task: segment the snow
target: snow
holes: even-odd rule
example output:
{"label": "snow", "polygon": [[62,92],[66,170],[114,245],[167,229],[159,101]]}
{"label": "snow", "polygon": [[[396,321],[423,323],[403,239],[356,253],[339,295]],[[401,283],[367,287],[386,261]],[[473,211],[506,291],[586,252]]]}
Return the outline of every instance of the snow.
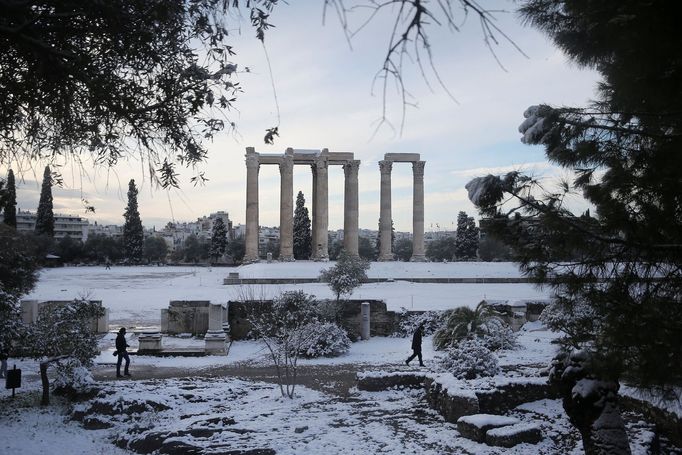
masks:
{"label": "snow", "polygon": [[489,427],[497,427],[518,424],[519,420],[515,418],[506,416],[487,414],[475,414],[473,415],[463,416],[458,419],[458,423],[461,422],[480,428]]}
{"label": "snow", "polygon": [[[138,326],[160,326],[160,309],[167,308],[171,300],[209,300],[216,303],[238,300],[245,292],[271,298],[284,291],[302,290],[319,298],[336,298],[328,286],[322,283],[275,285],[227,286],[222,284],[228,273],[235,271],[252,276],[266,277],[284,276],[292,278],[297,277],[316,276],[320,269],[334,265],[330,263],[299,261],[291,263],[254,264],[237,268],[171,267],[112,267],[109,271],[102,267],[67,267],[42,270],[35,290],[24,299],[48,300],[53,299],[66,300],[85,295],[92,299],[102,300],[104,306],[110,310],[109,318],[111,325]],[[430,284],[399,281],[364,284],[350,296],[354,299],[376,299],[385,301],[389,310],[441,310],[462,306],[474,307],[483,299],[515,300],[548,298],[550,291],[527,283],[517,284]],[[519,275],[512,263],[373,263],[368,276],[401,277],[513,277]]]}
{"label": "snow", "polygon": [[[517,266],[511,262],[452,262],[448,263],[434,262],[423,263],[394,261],[396,262],[372,262],[367,273],[368,278],[391,278],[395,279],[408,278],[481,278],[485,277],[508,278],[517,278],[522,276]],[[245,265],[229,270],[231,272],[238,272],[241,278],[317,278],[322,270],[333,267],[335,262],[296,261],[284,263],[256,263]]]}
{"label": "snow", "polygon": [[488,436],[497,437],[509,437],[521,433],[534,430],[540,430],[540,427],[538,425],[531,423],[516,423],[518,424],[508,425],[491,429],[486,432]]}

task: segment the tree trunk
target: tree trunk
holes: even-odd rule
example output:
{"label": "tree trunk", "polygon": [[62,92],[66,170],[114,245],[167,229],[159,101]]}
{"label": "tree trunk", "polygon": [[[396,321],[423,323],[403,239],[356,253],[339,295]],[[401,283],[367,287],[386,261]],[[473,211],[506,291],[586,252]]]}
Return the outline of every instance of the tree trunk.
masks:
{"label": "tree trunk", "polygon": [[49,380],[47,374],[47,369],[50,363],[56,362],[66,358],[70,356],[57,356],[59,357],[49,358],[41,362],[40,363],[40,372],[42,387],[42,391],[41,406],[49,405]]}
{"label": "tree trunk", "polygon": [[563,399],[563,406],[571,422],[578,430],[582,437],[584,450],[587,455],[631,455],[627,435],[617,402],[619,383],[614,380],[602,380],[587,371],[585,353],[578,352],[571,355],[561,354],[553,362],[553,366],[550,375],[550,382],[558,388]]}

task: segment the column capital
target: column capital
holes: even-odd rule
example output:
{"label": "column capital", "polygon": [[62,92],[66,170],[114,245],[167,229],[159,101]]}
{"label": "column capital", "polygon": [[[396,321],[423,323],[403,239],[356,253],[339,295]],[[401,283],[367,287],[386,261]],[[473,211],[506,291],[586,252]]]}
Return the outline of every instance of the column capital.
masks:
{"label": "column capital", "polygon": [[393,162],[389,160],[381,160],[380,162],[379,160],[379,165],[381,174],[390,174],[392,170],[392,166]]}
{"label": "column capital", "polygon": [[355,176],[357,176],[360,164],[360,160],[352,160],[347,162],[347,163],[343,165],[344,173],[346,177]]}
{"label": "column capital", "polygon": [[321,169],[325,169],[325,171],[328,167],[328,163],[326,158],[324,157],[318,157],[312,166],[314,170]]}
{"label": "column capital", "polygon": [[285,155],[279,165],[280,174],[284,175],[285,174],[289,174],[293,173],[293,168],[294,164],[293,157],[292,155]]}
{"label": "column capital", "polygon": [[253,153],[248,153],[245,155],[246,159],[245,160],[247,168],[254,168],[258,169],[260,165],[259,161],[259,157],[257,154]]}
{"label": "column capital", "polygon": [[424,173],[425,161],[414,161],[416,162],[412,162],[413,172],[414,177],[419,179],[423,179]]}

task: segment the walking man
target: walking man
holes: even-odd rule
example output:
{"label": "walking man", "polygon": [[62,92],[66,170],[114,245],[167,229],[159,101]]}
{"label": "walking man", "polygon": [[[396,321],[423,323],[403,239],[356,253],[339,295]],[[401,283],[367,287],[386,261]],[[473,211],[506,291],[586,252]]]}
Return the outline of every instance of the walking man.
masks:
{"label": "walking man", "polygon": [[420,324],[417,328],[413,336],[412,341],[412,346],[413,354],[405,362],[408,366],[410,362],[416,357],[418,357],[420,366],[424,366],[422,356],[422,346],[423,328],[423,324]]}
{"label": "walking man", "polygon": [[123,377],[120,373],[120,369],[123,359],[125,359],[124,376],[131,376],[129,372],[129,366],[130,360],[128,355],[127,350],[128,345],[125,338],[126,329],[123,327],[120,329],[116,339],[116,353],[118,357],[117,364],[117,373],[116,377],[119,378]]}

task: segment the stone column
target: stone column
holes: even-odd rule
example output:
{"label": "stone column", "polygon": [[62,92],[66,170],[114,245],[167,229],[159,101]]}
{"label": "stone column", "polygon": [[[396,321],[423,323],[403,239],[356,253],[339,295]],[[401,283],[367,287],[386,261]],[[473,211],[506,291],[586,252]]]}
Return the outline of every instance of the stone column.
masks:
{"label": "stone column", "polygon": [[413,254],[410,260],[413,262],[421,262],[425,261],[424,241],[424,171],[425,161],[417,161],[412,163],[413,167]]}
{"label": "stone column", "polygon": [[361,340],[370,340],[370,302],[362,302],[361,305]]}
{"label": "stone column", "polygon": [[358,173],[360,162],[359,160],[353,160],[343,165],[345,178],[344,195],[344,248],[347,253],[354,256],[358,256],[358,217],[359,213],[358,202]]}
{"label": "stone column", "polygon": [[293,165],[293,155],[286,153],[279,166],[281,179],[280,198],[280,261],[293,261]]}
{"label": "stone column", "polygon": [[258,262],[259,212],[258,181],[259,166],[259,157],[253,147],[247,147],[246,161],[247,173],[246,204],[246,220],[245,251],[244,262]]}
{"label": "stone column", "polygon": [[381,175],[380,196],[380,233],[379,231],[380,244],[379,261],[393,261],[391,239],[392,224],[391,201],[391,180],[392,162],[387,160],[383,160],[379,162]]}
{"label": "stone column", "polygon": [[311,246],[310,259],[317,259],[316,236],[316,225],[318,217],[317,208],[318,208],[317,199],[318,195],[317,186],[317,168],[315,164],[311,164],[312,182],[312,191],[311,214],[312,219],[311,222]]}
{"label": "stone column", "polygon": [[318,260],[328,260],[328,164],[326,156],[320,156],[315,163],[316,169],[316,216],[314,221],[315,229],[315,237],[313,237],[313,247],[316,254],[314,257]]}

